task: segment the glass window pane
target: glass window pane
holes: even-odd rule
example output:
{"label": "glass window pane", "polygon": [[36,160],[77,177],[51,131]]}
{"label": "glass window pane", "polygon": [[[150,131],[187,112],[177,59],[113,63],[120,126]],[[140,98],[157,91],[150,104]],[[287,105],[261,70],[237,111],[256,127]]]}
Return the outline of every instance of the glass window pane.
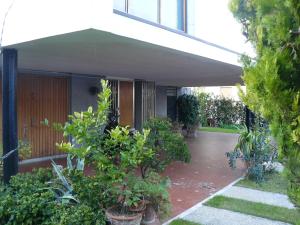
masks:
{"label": "glass window pane", "polygon": [[128,13],[147,20],[154,22],[158,22],[158,1],[156,0],[129,0],[128,3]]}
{"label": "glass window pane", "polygon": [[125,12],[125,1],[127,0],[114,0],[113,4],[114,2],[114,9]]}
{"label": "glass window pane", "polygon": [[161,0],[161,24],[168,27],[176,29],[178,29],[178,0]]}
{"label": "glass window pane", "polygon": [[196,4],[195,0],[187,0],[187,33],[191,35],[195,36],[195,26],[196,18],[195,19],[196,12],[195,14],[196,8]]}

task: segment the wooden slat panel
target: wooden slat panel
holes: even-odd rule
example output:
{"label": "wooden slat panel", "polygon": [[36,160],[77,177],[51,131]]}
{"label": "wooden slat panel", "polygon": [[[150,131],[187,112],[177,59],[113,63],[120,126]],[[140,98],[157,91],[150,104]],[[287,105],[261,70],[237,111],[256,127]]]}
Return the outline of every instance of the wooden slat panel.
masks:
{"label": "wooden slat panel", "polygon": [[[42,125],[41,122],[46,118],[51,122],[57,122],[63,123],[67,120],[67,116],[69,112],[69,80],[66,78],[62,78],[42,76],[22,75],[18,77],[18,135],[20,140],[27,141],[32,144],[32,158],[47,156],[63,153],[56,149],[55,144],[62,141],[63,139],[62,133],[56,131],[52,128]],[[2,114],[2,105],[1,103],[0,114]],[[1,134],[2,132],[2,119],[1,121]],[[0,87],[0,97],[2,92]]]}
{"label": "wooden slat panel", "polygon": [[125,81],[120,81],[120,85],[119,88],[120,94],[119,98],[120,100],[119,107],[120,113],[120,117],[119,121],[120,125],[125,126],[129,125],[127,126],[133,127],[133,82]]}

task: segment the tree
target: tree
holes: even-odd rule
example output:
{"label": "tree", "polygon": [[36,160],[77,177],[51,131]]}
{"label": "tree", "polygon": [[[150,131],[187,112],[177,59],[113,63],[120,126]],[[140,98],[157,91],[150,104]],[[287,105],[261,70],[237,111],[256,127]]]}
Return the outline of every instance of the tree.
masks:
{"label": "tree", "polygon": [[242,60],[244,64],[243,75],[243,79],[247,88],[247,93],[241,93],[242,100],[249,108],[263,116],[269,123],[273,134],[277,139],[281,154],[286,163],[290,183],[288,193],[297,206],[300,206],[300,27],[300,0],[231,0],[230,9],[243,26],[243,33],[253,45],[256,48],[257,56],[255,60],[245,56]]}

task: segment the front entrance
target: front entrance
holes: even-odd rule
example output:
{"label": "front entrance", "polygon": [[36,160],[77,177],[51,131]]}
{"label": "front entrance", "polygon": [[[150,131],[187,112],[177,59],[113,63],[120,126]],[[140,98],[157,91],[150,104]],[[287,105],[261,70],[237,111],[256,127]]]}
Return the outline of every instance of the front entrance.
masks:
{"label": "front entrance", "polygon": [[[17,79],[18,88],[17,86],[18,116],[18,136],[20,140],[30,143],[32,150],[32,158],[61,154],[63,153],[56,149],[55,144],[63,140],[63,136],[61,132],[57,132],[53,128],[45,126],[40,122],[47,118],[51,124],[54,122],[63,123],[67,120],[67,116],[69,113],[69,81],[67,78],[42,76],[20,75]],[[2,103],[0,109],[0,114],[2,114]],[[2,134],[2,124],[0,124],[1,132]],[[2,94],[1,86],[0,93]]]}
{"label": "front entrance", "polygon": [[177,89],[174,87],[168,87],[167,92],[167,115],[172,121],[176,121],[177,117]]}
{"label": "front entrance", "polygon": [[120,115],[119,120],[119,124],[122,126],[127,126],[134,127],[134,119],[133,115],[134,115],[133,95],[133,82],[129,81],[120,81],[119,84],[119,111]]}

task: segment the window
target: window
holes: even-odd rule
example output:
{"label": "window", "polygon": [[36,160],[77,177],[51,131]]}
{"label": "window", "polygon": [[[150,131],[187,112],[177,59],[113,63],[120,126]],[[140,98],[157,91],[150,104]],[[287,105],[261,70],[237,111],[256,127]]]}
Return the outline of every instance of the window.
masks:
{"label": "window", "polygon": [[160,7],[160,23],[165,26],[176,29],[178,29],[178,24],[179,26],[178,19],[178,0],[161,0]]}
{"label": "window", "polygon": [[187,25],[186,32],[191,35],[195,35],[195,25],[196,19],[195,20],[196,11],[195,13],[196,8],[196,4],[195,0],[187,0],[187,10],[186,23]]}
{"label": "window", "polygon": [[114,0],[114,9],[139,17],[152,22],[158,23],[164,26],[175,29],[181,30],[187,32],[187,28],[190,27],[189,30],[193,29],[194,14],[188,16],[188,12],[194,13],[194,7],[193,2],[196,0]]}
{"label": "window", "polygon": [[134,15],[153,22],[158,22],[158,1],[156,0],[128,0],[128,13],[132,15]]}
{"label": "window", "polygon": [[126,1],[124,0],[114,0],[113,3],[114,5],[114,9],[121,11],[126,12]]}

